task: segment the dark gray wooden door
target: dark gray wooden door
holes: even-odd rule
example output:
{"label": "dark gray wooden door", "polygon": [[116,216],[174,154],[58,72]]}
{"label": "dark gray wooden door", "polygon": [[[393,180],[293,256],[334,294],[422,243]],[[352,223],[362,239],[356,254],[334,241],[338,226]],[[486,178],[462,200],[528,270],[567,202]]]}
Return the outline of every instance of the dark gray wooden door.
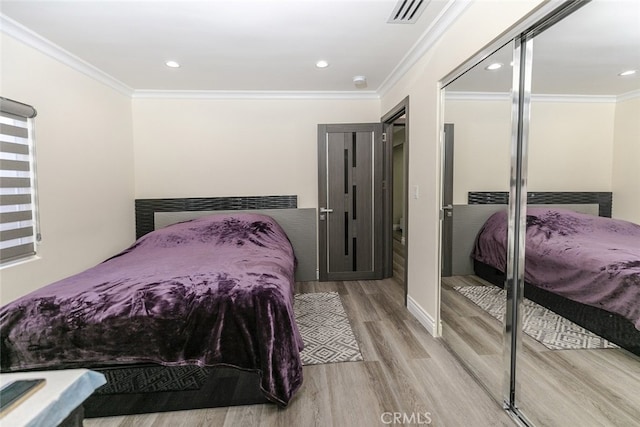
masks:
{"label": "dark gray wooden door", "polygon": [[378,123],[361,124],[319,125],[318,133],[319,203],[319,272],[320,280],[353,280],[382,278],[382,168],[383,162],[382,125]]}
{"label": "dark gray wooden door", "polygon": [[453,161],[454,153],[454,124],[444,124],[444,144],[443,179],[442,208],[441,212],[442,218],[442,232],[441,277],[448,277],[452,275],[453,228],[453,175],[454,165]]}

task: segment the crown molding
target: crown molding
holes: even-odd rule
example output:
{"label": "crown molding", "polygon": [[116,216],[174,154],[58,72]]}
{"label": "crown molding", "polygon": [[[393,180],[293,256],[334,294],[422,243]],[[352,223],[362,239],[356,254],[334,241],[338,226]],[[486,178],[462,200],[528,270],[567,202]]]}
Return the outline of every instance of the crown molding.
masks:
{"label": "crown molding", "polygon": [[461,91],[457,91],[445,90],[445,100],[450,101],[509,101],[511,98],[511,92],[481,92]]}
{"label": "crown molding", "polygon": [[532,94],[531,98],[533,102],[563,103],[616,103],[617,99],[616,95],[586,95],[564,94]]}
{"label": "crown molding", "polygon": [[617,101],[620,102],[638,98],[640,98],[640,90],[637,90],[629,92],[617,96]]}
{"label": "crown molding", "polygon": [[[531,98],[533,102],[564,103],[614,103],[626,99],[631,99],[636,96],[640,96],[640,91],[635,91],[621,96],[609,95],[583,95],[561,94],[532,94]],[[455,91],[445,91],[445,99],[455,101],[509,101],[511,98],[511,92],[477,92]]]}
{"label": "crown molding", "polygon": [[381,84],[377,91],[380,97],[384,96],[427,52],[446,31],[473,2],[469,1],[449,0],[443,9],[425,31],[420,38]]}
{"label": "crown molding", "polygon": [[133,89],[96,67],[74,55],[24,26],[23,25],[0,13],[0,31],[54,59],[91,78],[125,95],[129,96],[133,93]]}
{"label": "crown molding", "polygon": [[134,90],[132,96],[135,99],[192,99],[215,100],[231,100],[235,99],[242,100],[354,100],[379,100],[380,96],[375,91],[231,91],[209,90]]}

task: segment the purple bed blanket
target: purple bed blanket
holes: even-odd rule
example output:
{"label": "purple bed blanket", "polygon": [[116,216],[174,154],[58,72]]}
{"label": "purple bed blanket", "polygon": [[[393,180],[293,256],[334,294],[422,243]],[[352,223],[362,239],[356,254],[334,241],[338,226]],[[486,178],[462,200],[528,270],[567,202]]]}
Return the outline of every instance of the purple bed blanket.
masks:
{"label": "purple bed blanket", "polygon": [[[525,282],[574,301],[606,310],[620,315],[629,320],[640,330],[640,226],[626,221],[604,218],[561,209],[529,208],[527,212],[525,257]],[[474,259],[504,272],[506,264],[507,242],[507,211],[501,211],[491,216],[479,232],[472,255]]]}
{"label": "purple bed blanket", "polygon": [[167,366],[193,364],[201,366],[223,365],[258,372],[261,378],[261,389],[269,400],[285,407],[302,382],[302,366],[299,353],[304,345],[294,319],[293,294],[295,259],[290,242],[277,222],[268,216],[252,214],[210,216],[170,226],[143,236],[129,248],[93,268],[40,289],[0,308],[1,364],[3,372],[29,369],[111,365],[151,362]]}

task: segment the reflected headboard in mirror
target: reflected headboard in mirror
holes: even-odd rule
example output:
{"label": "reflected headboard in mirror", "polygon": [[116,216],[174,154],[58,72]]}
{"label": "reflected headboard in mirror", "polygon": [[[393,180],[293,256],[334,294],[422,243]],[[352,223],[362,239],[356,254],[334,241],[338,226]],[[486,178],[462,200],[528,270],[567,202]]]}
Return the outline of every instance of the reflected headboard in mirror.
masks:
{"label": "reflected headboard in mirror", "polygon": [[[598,215],[604,217],[611,217],[612,211],[612,192],[527,192],[527,204],[533,205],[552,204],[560,205],[563,204],[597,204],[599,207]],[[468,204],[508,204],[509,193],[502,191],[488,192],[468,192]]]}

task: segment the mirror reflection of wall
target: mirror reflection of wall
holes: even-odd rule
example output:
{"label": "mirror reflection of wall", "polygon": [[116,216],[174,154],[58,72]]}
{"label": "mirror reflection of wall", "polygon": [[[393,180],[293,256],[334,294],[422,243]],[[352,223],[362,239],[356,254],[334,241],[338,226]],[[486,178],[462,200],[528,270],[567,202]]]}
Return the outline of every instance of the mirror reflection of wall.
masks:
{"label": "mirror reflection of wall", "polygon": [[[637,1],[621,0],[594,0],[534,39],[534,63],[532,79],[532,102],[529,160],[529,191],[553,191],[562,189],[566,191],[610,191],[614,193],[613,216],[640,223],[640,93],[640,6]],[[637,70],[635,74],[620,76],[623,71]]]}
{"label": "mirror reflection of wall", "polygon": [[613,208],[613,217],[640,224],[640,97],[637,93],[632,97],[621,97],[616,103],[614,122],[613,156],[612,165],[612,189],[614,201]]}
{"label": "mirror reflection of wall", "polygon": [[453,126],[454,131],[452,201],[451,217],[446,217],[444,222],[451,221],[450,254],[443,254],[443,258],[451,257],[451,275],[462,276],[473,274],[473,264],[469,255],[473,247],[475,233],[479,230],[481,223],[476,220],[478,207],[468,207],[469,192],[488,191],[509,191],[511,144],[511,99],[513,43],[510,42],[498,49],[445,88],[444,120]]}
{"label": "mirror reflection of wall", "polygon": [[511,138],[511,101],[510,94],[512,82],[512,66],[513,44],[508,43],[481,62],[471,70],[446,87],[445,98],[445,122],[454,124],[455,130],[453,205],[466,204],[468,191],[509,191],[510,150]]}

